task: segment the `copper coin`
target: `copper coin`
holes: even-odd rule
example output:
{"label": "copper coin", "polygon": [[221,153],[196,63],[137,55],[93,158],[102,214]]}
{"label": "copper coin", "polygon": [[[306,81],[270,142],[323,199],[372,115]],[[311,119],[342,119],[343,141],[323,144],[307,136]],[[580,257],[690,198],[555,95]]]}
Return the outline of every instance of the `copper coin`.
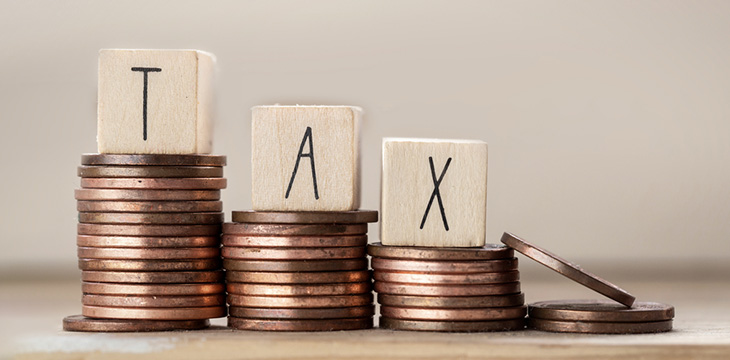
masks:
{"label": "copper coin", "polygon": [[105,224],[77,224],[77,230],[79,235],[99,235],[122,236],[151,236],[156,237],[165,236],[169,236],[173,237],[178,236],[188,237],[203,236],[219,236],[221,227],[219,225],[121,225],[115,224],[111,225]]}
{"label": "copper coin", "polygon": [[518,271],[495,272],[485,273],[444,274],[430,273],[396,272],[388,272],[379,270],[374,273],[374,279],[379,281],[405,283],[412,284],[449,284],[458,285],[503,283],[519,281],[520,277]]}
{"label": "copper coin", "polygon": [[295,247],[299,248],[310,247],[364,247],[367,243],[368,239],[367,235],[343,236],[249,236],[229,235],[225,234],[222,239],[223,246],[242,247]]}
{"label": "copper coin", "polygon": [[333,331],[348,330],[369,329],[373,327],[373,321],[372,317],[362,318],[340,319],[308,320],[279,320],[257,319],[248,319],[242,318],[228,317],[228,326],[240,330],[271,331],[299,331],[303,332],[320,331]]}
{"label": "copper coin", "polygon": [[226,304],[224,294],[214,295],[188,296],[127,296],[125,295],[119,296],[84,294],[82,300],[82,305],[109,307],[125,307],[164,308],[187,307],[202,307],[225,306]]}
{"label": "copper coin", "polygon": [[412,272],[447,273],[473,273],[496,272],[503,272],[517,270],[518,266],[518,262],[517,258],[497,260],[469,261],[425,261],[375,258],[373,257],[371,263],[372,268],[376,270]]}
{"label": "copper coin", "polygon": [[228,292],[232,294],[247,295],[276,296],[312,296],[335,295],[344,295],[368,293],[372,290],[371,282],[349,283],[325,284],[303,285],[260,284],[236,283],[229,282],[226,287]]}
{"label": "copper coin", "polygon": [[77,210],[80,212],[140,212],[144,213],[157,212],[169,213],[176,212],[221,212],[223,208],[221,201],[77,201]]}
{"label": "copper coin", "polygon": [[524,318],[527,313],[526,306],[491,308],[450,309],[415,308],[380,306],[380,314],[384,317],[394,319],[417,320],[462,321],[488,321]]}
{"label": "copper coin", "polygon": [[82,315],[95,318],[128,319],[161,320],[191,320],[217,318],[226,316],[226,306],[200,307],[158,308],[141,308],[107,307],[82,305]]}
{"label": "copper coin", "polygon": [[224,246],[222,249],[222,257],[229,259],[276,260],[314,260],[364,258],[366,256],[365,247],[344,247],[322,248],[266,248],[236,247]]}
{"label": "copper coin", "polygon": [[545,250],[527,242],[510,233],[505,232],[500,240],[504,243],[528,257],[569,278],[597,292],[629,307],[634,303],[635,297],[624,290],[609,282],[599,277],[584,270],[579,266],[561,258]]}
{"label": "copper coin", "polygon": [[547,301],[537,302],[529,305],[529,317],[548,320],[602,322],[646,322],[670,320],[674,317],[674,306],[653,302],[635,302],[630,309],[612,301],[596,300],[561,300],[557,301]]}
{"label": "copper coin", "polygon": [[523,330],[525,327],[525,319],[518,319],[494,321],[464,321],[460,322],[454,321],[431,321],[409,320],[393,319],[385,317],[380,317],[380,328],[395,330],[420,331],[451,332],[479,332],[510,331]]}
{"label": "copper coin", "polygon": [[82,315],[69,316],[63,319],[63,330],[68,331],[91,332],[142,332],[161,331],[184,330],[195,330],[207,328],[210,325],[208,320],[157,321],[137,320],[103,319],[95,319],[86,317]]}
{"label": "copper coin", "polygon": [[78,166],[77,176],[84,178],[180,178],[200,178],[223,177],[223,167],[170,166]]}
{"label": "copper coin", "polygon": [[299,260],[291,261],[269,260],[261,260],[257,261],[251,260],[243,260],[223,259],[223,267],[228,271],[250,271],[273,272],[301,272],[336,271],[363,270],[367,269],[368,263],[366,258],[360,259],[330,260]]}
{"label": "copper coin", "polygon": [[216,155],[186,154],[82,154],[81,164],[86,165],[134,165],[157,166],[226,166],[226,156]]}
{"label": "copper coin", "polygon": [[324,272],[252,272],[226,271],[225,277],[228,282],[262,283],[271,284],[305,284],[328,283],[342,283],[363,282],[371,280],[371,275],[369,271],[365,270],[359,271],[346,271]]}
{"label": "copper coin", "polygon": [[110,260],[88,259],[78,259],[79,269],[93,271],[137,271],[141,272],[158,271],[185,271],[208,270],[218,270],[221,266],[221,262],[219,258],[214,259],[192,260]]}
{"label": "copper coin", "polygon": [[81,178],[80,184],[82,188],[93,189],[166,189],[189,190],[218,190],[226,188],[228,181],[224,178]]}
{"label": "copper coin", "polygon": [[195,259],[218,258],[220,255],[220,248],[215,247],[187,248],[110,248],[88,247],[79,247],[77,253],[79,258],[100,259],[134,259],[138,260],[177,259],[181,259],[190,260]]}
{"label": "copper coin", "polygon": [[220,200],[220,190],[154,190],[98,189],[75,189],[75,198],[78,200],[89,200],[93,201],[100,200],[122,200],[131,201],[135,200],[146,201],[187,201],[210,200]]}
{"label": "copper coin", "polygon": [[224,216],[222,212],[218,213],[123,213],[84,212],[83,212],[78,214],[78,221],[81,223],[121,224],[167,224],[174,225],[197,224],[219,224],[223,222]]}
{"label": "copper coin", "polygon": [[146,248],[183,248],[206,247],[220,247],[220,239],[217,237],[144,237],[122,236],[105,236],[77,235],[77,245],[81,247],[129,248],[137,248],[141,247]]}
{"label": "copper coin", "polygon": [[602,334],[632,334],[649,333],[666,332],[672,330],[672,320],[657,321],[649,322],[595,322],[573,321],[566,321],[548,320],[533,318],[528,318],[528,328],[542,331],[557,332],[579,333]]}
{"label": "copper coin", "polygon": [[374,284],[374,289],[377,293],[381,293],[397,295],[432,296],[446,296],[450,297],[469,296],[494,295],[502,295],[515,294],[520,292],[520,282],[496,284],[478,285],[419,285],[395,283],[376,281]]}
{"label": "copper coin", "polygon": [[388,306],[405,307],[430,308],[440,308],[451,309],[505,307],[509,307],[524,305],[524,294],[521,293],[508,295],[461,297],[425,296],[393,295],[379,293],[377,296],[378,303]]}
{"label": "copper coin", "polygon": [[82,271],[82,281],[89,282],[122,283],[167,283],[169,284],[176,283],[180,284],[185,283],[218,283],[223,281],[224,277],[223,271],[185,271],[163,272],[143,272],[121,271]]}
{"label": "copper coin", "polygon": [[168,295],[173,296],[222,294],[225,290],[225,285],[221,283],[178,284],[124,284],[110,283],[88,282],[82,282],[82,292],[86,294],[115,295],[157,295],[164,296]]}
{"label": "copper coin", "polygon": [[328,308],[256,308],[231,306],[229,309],[229,316],[240,318],[259,319],[333,319],[373,317],[375,310],[374,306],[370,306],[354,307]]}
{"label": "copper coin", "polygon": [[227,300],[230,306],[268,308],[325,308],[348,307],[355,307],[368,305],[372,305],[373,301],[373,297],[372,293],[366,293],[362,294],[333,296],[256,296],[246,295],[228,294]]}
{"label": "copper coin", "polygon": [[271,224],[249,223],[224,223],[223,228],[224,234],[247,235],[280,236],[323,236],[346,235],[363,235],[367,233],[368,228],[368,224],[351,224],[347,225],[319,224]]}
{"label": "copper coin", "polygon": [[385,246],[380,243],[368,244],[368,254],[374,257],[400,259],[427,260],[453,260],[468,261],[506,259],[510,259],[514,257],[514,250],[503,245],[487,244],[483,247],[475,248],[438,248],[422,247],[400,246]]}
{"label": "copper coin", "polygon": [[263,223],[286,224],[357,224],[377,222],[378,218],[378,212],[373,210],[357,210],[353,211],[333,211],[311,212],[284,212],[262,211],[233,211],[232,216],[232,221],[238,223]]}

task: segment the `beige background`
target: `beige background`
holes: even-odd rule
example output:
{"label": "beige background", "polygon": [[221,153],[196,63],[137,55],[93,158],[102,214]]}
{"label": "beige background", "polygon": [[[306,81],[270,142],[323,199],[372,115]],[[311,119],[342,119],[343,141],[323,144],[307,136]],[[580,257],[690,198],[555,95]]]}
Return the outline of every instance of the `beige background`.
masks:
{"label": "beige background", "polygon": [[536,1],[532,2],[442,1],[335,1],[124,1],[5,1],[0,16],[0,104],[2,161],[0,274],[17,278],[32,273],[76,274],[74,187],[81,152],[95,152],[97,50],[101,48],[197,48],[215,53],[219,66],[215,152],[228,155],[229,188],[224,193],[226,211],[250,208],[250,107],[259,104],[349,104],[363,107],[363,208],[378,208],[381,137],[427,137],[480,139],[489,142],[488,242],[497,242],[503,230],[512,231],[586,265],[616,264],[629,273],[647,264],[668,275],[690,267],[701,269],[730,260],[730,161],[730,3],[722,1]]}

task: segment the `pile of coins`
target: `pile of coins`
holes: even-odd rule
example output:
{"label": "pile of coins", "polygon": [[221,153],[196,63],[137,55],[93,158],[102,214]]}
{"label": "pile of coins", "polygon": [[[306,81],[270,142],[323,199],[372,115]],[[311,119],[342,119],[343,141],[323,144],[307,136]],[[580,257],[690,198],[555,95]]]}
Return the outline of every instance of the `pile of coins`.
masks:
{"label": "pile of coins", "polygon": [[83,156],[78,172],[81,179],[81,189],[75,190],[79,219],[77,239],[79,266],[82,271],[82,316],[64,318],[65,330],[92,331],[150,331],[205,328],[209,325],[208,319],[226,316],[224,279],[220,256],[220,235],[223,218],[220,190],[227,186],[222,172],[226,161],[224,156],[202,155],[127,155],[89,154]]}
{"label": "pile of coins", "polygon": [[520,289],[518,265],[513,250],[501,245],[489,245],[479,248],[437,248],[386,246],[376,243],[368,246],[368,252],[372,257],[374,284],[381,313],[380,328],[403,330],[455,332],[477,332],[519,330],[525,327],[526,306]]}
{"label": "pile of coins", "polygon": [[229,310],[228,326],[238,329],[274,331],[318,331],[351,330],[372,328],[374,311],[371,276],[368,267],[366,253],[368,223],[377,221],[377,211],[319,212],[270,212],[242,211],[233,213],[233,222],[223,225],[223,264],[226,274]]}

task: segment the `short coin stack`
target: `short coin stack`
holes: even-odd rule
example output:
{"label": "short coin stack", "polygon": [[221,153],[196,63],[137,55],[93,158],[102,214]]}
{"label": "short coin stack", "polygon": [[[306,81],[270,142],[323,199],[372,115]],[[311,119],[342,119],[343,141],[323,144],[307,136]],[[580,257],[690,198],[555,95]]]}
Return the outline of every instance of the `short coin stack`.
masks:
{"label": "short coin stack", "polygon": [[225,156],[201,155],[127,155],[89,154],[83,156],[78,172],[81,179],[81,189],[75,191],[79,216],[77,244],[80,268],[82,272],[82,316],[64,318],[65,330],[90,331],[150,331],[203,328],[208,326],[208,319],[226,315],[223,275],[220,258],[220,234],[223,217],[220,190],[226,187],[226,181],[222,176]]}
{"label": "short coin stack", "polygon": [[526,308],[524,304],[524,296],[520,290],[518,263],[512,250],[504,246],[488,244],[480,248],[439,248],[386,246],[376,243],[368,246],[368,252],[372,257],[374,286],[380,306],[380,328],[403,330],[457,332],[474,332],[520,330],[525,327]]}
{"label": "short coin stack", "polygon": [[233,222],[224,224],[222,253],[226,275],[229,309],[229,326],[237,329],[277,331],[318,331],[351,330],[372,328],[374,311],[371,276],[367,266],[366,251],[368,222],[376,222],[378,216],[376,211],[316,212],[272,212],[242,211],[233,213]]}

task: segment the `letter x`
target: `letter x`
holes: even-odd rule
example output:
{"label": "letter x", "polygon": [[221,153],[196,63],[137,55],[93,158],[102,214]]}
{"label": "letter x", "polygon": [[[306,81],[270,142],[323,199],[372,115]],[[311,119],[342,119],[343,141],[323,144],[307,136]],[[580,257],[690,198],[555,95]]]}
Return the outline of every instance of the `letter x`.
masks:
{"label": "letter x", "polygon": [[432,193],[420,225],[420,229],[423,229],[432,204],[435,197],[437,198],[439,207],[445,230],[449,232],[449,227],[447,221],[443,204],[440,192],[439,187],[450,164],[452,158],[448,158],[448,159],[438,179],[436,178],[436,174],[434,165],[432,157],[429,157],[429,161],[434,189]]}

